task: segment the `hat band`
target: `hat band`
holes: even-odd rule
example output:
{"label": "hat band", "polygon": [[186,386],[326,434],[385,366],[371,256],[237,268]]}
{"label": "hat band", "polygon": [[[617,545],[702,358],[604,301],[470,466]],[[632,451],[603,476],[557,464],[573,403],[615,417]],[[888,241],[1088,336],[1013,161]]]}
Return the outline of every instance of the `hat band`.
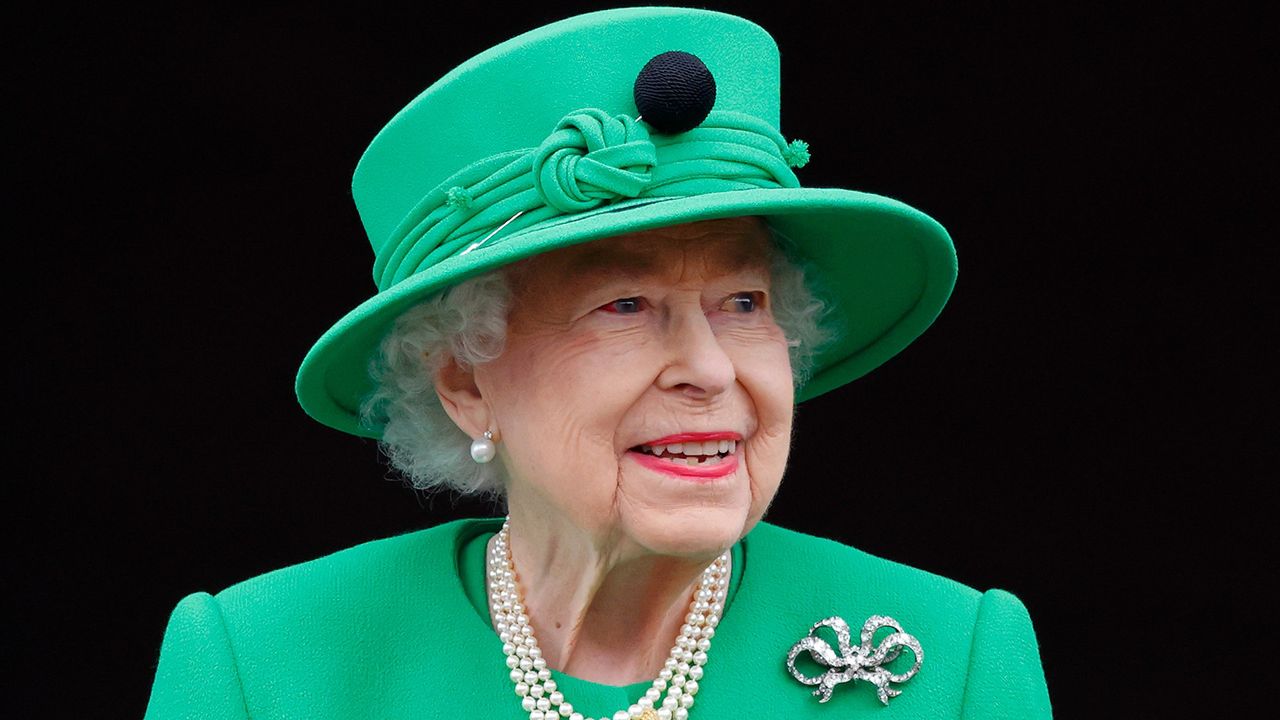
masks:
{"label": "hat band", "polygon": [[424,269],[466,250],[482,237],[486,242],[501,228],[507,237],[552,218],[580,213],[623,198],[670,198],[760,188],[794,188],[800,185],[791,167],[802,167],[808,159],[807,144],[797,140],[788,145],[776,128],[752,115],[714,110],[700,126],[681,134],[652,136],[640,121],[625,115],[612,116],[597,108],[585,108],[566,115],[540,146],[494,155],[472,163],[436,186],[408,213],[379,252],[372,273],[380,292]]}

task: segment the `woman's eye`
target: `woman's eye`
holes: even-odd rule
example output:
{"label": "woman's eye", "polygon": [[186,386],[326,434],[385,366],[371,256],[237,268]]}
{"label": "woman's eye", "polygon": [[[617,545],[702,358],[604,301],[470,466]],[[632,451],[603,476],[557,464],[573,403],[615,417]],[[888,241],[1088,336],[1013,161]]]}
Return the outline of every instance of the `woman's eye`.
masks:
{"label": "woman's eye", "polygon": [[605,311],[621,314],[632,314],[640,311],[642,306],[642,302],[641,298],[635,297],[616,299],[600,308]]}
{"label": "woman's eye", "polygon": [[737,293],[729,297],[722,306],[723,310],[736,313],[750,313],[755,311],[763,306],[764,298],[764,293],[759,291],[750,291]]}

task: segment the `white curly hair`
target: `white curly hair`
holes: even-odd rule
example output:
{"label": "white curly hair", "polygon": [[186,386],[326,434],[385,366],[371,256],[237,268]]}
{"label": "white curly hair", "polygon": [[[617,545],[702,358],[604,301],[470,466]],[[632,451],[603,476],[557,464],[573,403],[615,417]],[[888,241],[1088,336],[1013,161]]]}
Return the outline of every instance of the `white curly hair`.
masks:
{"label": "white curly hair", "polygon": [[[470,456],[471,439],[446,413],[435,391],[433,377],[451,357],[466,368],[492,360],[503,352],[511,294],[506,268],[500,268],[444,289],[401,314],[380,344],[380,354],[369,364],[374,389],[361,403],[360,418],[366,428],[382,428],[380,446],[390,463],[412,487],[424,491],[451,490],[459,494],[481,496],[501,505],[505,498],[506,476],[500,462],[478,464]],[[832,338],[821,322],[829,309],[816,295],[802,265],[791,258],[790,241],[766,224],[772,240],[770,301],[774,319],[787,339],[794,384],[798,388],[807,381],[816,351]]]}

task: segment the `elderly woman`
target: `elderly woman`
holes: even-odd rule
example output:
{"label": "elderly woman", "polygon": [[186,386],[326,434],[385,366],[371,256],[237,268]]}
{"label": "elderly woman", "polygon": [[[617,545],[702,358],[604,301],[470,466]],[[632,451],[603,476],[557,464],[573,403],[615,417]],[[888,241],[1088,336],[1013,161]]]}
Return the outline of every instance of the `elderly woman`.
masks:
{"label": "elderly woman", "polygon": [[1030,620],[1017,598],[998,589],[986,592],[761,521],[784,476],[796,402],[847,383],[900,350],[929,325],[950,293],[956,269],[950,241],[938,223],[900,203],[865,193],[801,188],[791,168],[805,164],[808,149],[777,134],[777,49],[763,29],[731,15],[673,8],[643,8],[588,14],[533,31],[479,55],[432,86],[393,119],[371,145],[355,174],[354,193],[374,248],[378,293],[329,330],[303,362],[298,398],[313,418],[346,432],[379,438],[394,463],[417,487],[489,494],[505,503],[507,518],[465,520],[377,541],[181,601],[166,631],[148,717],[254,718],[445,717],[685,720],[752,716],[944,718],[1049,717],[1049,704]]}

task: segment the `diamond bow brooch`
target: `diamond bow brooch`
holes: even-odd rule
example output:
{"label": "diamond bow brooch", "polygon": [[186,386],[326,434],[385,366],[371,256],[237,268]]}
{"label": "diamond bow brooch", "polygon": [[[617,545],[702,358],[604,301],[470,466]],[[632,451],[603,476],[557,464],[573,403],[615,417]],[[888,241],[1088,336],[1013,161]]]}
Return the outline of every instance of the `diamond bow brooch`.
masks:
{"label": "diamond bow brooch", "polygon": [[[814,624],[807,635],[792,647],[785,662],[793,678],[806,685],[818,685],[813,693],[823,703],[828,701],[836,685],[861,678],[875,685],[880,701],[887,706],[890,698],[901,694],[889,683],[902,683],[912,678],[920,669],[923,659],[923,652],[920,644],[914,636],[907,634],[893,618],[874,614],[864,624],[861,631],[861,647],[851,646],[851,633],[848,624],[838,616],[828,617]],[[795,667],[795,659],[802,651],[807,651],[815,662],[827,668],[825,673],[810,678]],[[914,654],[914,663],[905,673],[895,674],[881,666],[898,657],[904,647]],[[825,626],[831,628],[837,636],[838,652],[814,632]],[[886,627],[895,630],[873,647],[872,643],[874,632]]]}

